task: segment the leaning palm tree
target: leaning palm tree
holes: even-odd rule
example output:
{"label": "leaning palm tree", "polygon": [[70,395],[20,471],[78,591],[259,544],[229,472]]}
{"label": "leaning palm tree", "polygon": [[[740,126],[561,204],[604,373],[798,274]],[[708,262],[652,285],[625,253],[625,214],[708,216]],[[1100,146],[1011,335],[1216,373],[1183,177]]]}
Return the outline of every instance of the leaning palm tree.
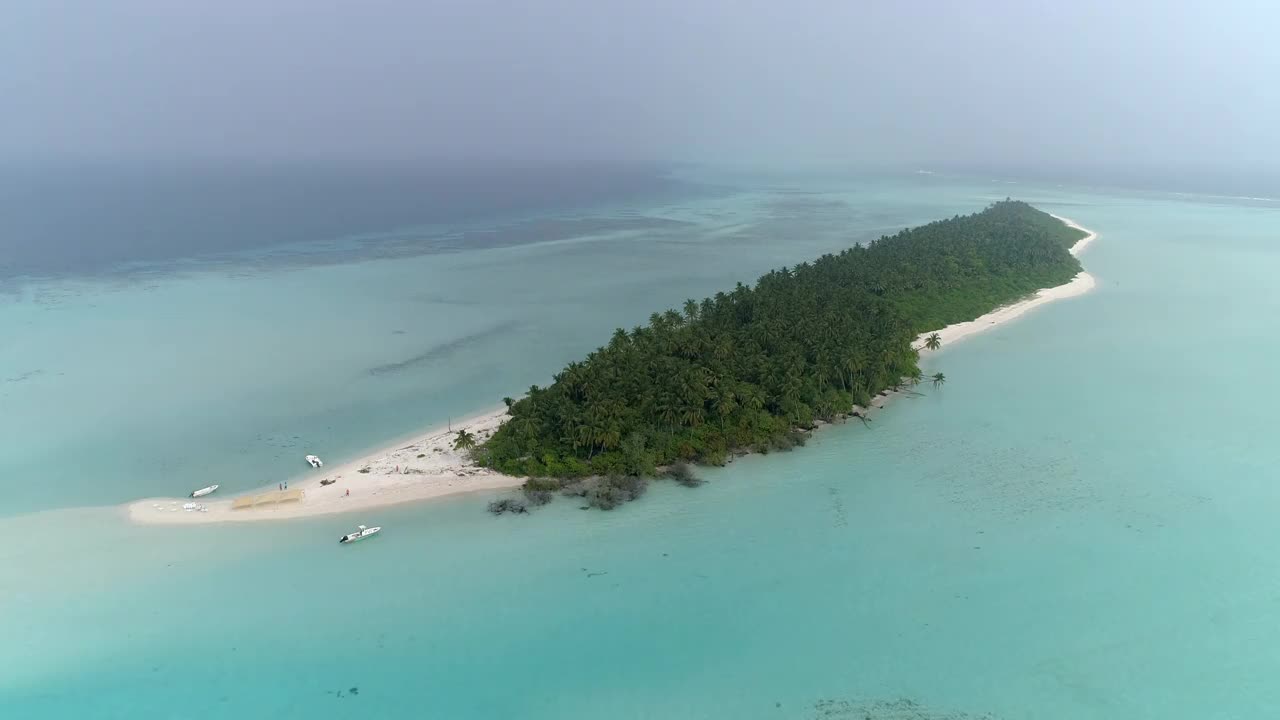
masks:
{"label": "leaning palm tree", "polygon": [[941,339],[938,333],[930,333],[925,342],[925,347],[930,350],[936,350],[940,348],[941,344]]}
{"label": "leaning palm tree", "polygon": [[946,383],[946,378],[945,373],[939,372],[932,375],[932,381],[935,388],[939,387]]}
{"label": "leaning palm tree", "polygon": [[464,429],[460,429],[458,432],[453,444],[454,450],[468,450],[476,447],[476,442],[472,433]]}

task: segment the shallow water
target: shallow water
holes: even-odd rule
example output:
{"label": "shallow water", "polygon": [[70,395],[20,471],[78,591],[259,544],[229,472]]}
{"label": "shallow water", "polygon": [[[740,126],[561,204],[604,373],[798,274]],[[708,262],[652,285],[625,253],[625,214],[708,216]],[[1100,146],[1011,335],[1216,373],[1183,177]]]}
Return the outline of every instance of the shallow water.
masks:
{"label": "shallow water", "polygon": [[[628,717],[1119,718],[1265,717],[1279,704],[1280,570],[1270,551],[1279,539],[1268,406],[1280,383],[1267,367],[1277,347],[1262,331],[1280,300],[1277,210],[1164,197],[939,180],[826,181],[811,196],[752,187],[723,197],[634,210],[690,223],[673,233],[564,239],[545,244],[234,275],[198,272],[106,289],[84,280],[40,284],[3,309],[5,327],[24,327],[0,355],[7,378],[30,367],[50,371],[4,385],[6,445],[0,583],[0,698],[21,717]],[[418,426],[495,404],[652,310],[904,225],[972,209],[1012,193],[1102,233],[1081,259],[1100,283],[1095,293],[1049,306],[928,358],[950,381],[898,401],[871,423],[826,428],[799,452],[740,459],[696,491],[659,484],[642,500],[613,513],[581,512],[567,499],[528,517],[489,518],[483,494],[345,518],[207,528],[127,527],[114,509],[23,511],[116,501],[222,478],[235,490],[290,474],[305,446],[338,458]],[[347,548],[334,541],[358,521],[386,526],[381,537]],[[73,450],[100,453],[91,465]]]}

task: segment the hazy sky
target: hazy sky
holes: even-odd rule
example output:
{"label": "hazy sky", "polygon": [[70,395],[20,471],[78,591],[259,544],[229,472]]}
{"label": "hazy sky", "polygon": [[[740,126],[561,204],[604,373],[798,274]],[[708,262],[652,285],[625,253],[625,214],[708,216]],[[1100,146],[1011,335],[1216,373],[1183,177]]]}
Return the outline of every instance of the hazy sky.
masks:
{"label": "hazy sky", "polygon": [[202,158],[415,160],[444,158],[528,162],[543,160],[691,160],[937,165],[970,163],[1098,165],[1163,164],[1246,169],[1280,166],[1280,45],[1271,37],[1280,23],[1275,4],[1234,2],[1018,0],[952,2],[820,0],[331,0],[82,0],[0,0],[0,160],[62,156],[154,161]]}

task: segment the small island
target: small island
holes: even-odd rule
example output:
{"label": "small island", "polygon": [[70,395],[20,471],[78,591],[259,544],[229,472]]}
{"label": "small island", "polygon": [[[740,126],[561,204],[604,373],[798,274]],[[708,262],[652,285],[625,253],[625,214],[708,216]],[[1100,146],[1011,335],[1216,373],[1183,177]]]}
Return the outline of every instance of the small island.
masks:
{"label": "small island", "polygon": [[530,477],[525,490],[544,493],[580,477],[612,478],[625,489],[634,484],[617,478],[655,475],[659,468],[685,462],[722,466],[734,453],[791,448],[819,421],[830,421],[856,413],[884,391],[923,381],[914,340],[922,334],[974,318],[1043,289],[1068,283],[1082,271],[1070,248],[1089,234],[1023,202],[1004,200],[972,215],[942,220],[764,275],[753,288],[743,284],[700,301],[686,300],[681,309],[652,314],[647,326],[616,330],[608,344],[564,368],[549,387],[533,386],[521,400],[506,399],[510,419],[472,453],[475,462],[506,475]]}
{"label": "small island", "polygon": [[147,498],[126,505],[127,517],[138,523],[188,524],[276,520],[356,511],[477,491],[519,487],[523,493],[491,502],[491,512],[524,512],[561,494],[582,497],[585,506],[608,509],[642,495],[648,478],[660,474],[684,485],[698,485],[692,464],[722,465],[739,454],[789,449],[802,444],[819,423],[855,416],[866,421],[869,409],[881,407],[896,388],[946,381],[942,372],[925,379],[917,363],[921,354],[1013,319],[1045,303],[1086,292],[1095,284],[1074,257],[1096,236],[1068,220],[1049,215],[1023,203],[1005,199],[976,214],[935,222],[765,275],[752,288],[739,283],[734,289],[651,317],[648,326],[616,331],[608,344],[562,370],[548,388],[534,387],[521,400],[505,399],[505,406],[420,432],[345,463],[290,478],[290,488],[300,490],[298,502],[237,509],[234,498],[210,500],[197,512],[184,512],[187,498]]}

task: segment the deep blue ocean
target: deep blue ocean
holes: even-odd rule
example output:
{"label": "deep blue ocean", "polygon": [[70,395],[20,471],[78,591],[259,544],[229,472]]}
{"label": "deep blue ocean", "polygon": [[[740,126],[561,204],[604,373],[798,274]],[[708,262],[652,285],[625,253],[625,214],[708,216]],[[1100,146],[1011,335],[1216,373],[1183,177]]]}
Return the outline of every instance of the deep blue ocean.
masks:
{"label": "deep blue ocean", "polygon": [[[196,258],[221,258],[309,245],[313,262],[334,252],[331,261],[350,260],[361,254],[424,253],[449,248],[435,235],[475,227],[485,231],[469,234],[459,246],[471,249],[535,242],[564,234],[558,226],[539,226],[533,221],[546,215],[600,207],[623,201],[652,201],[693,190],[659,167],[414,168],[318,167],[219,167],[137,168],[85,165],[0,170],[0,279],[21,275],[91,275],[140,267],[150,269]],[[518,229],[495,233],[492,224],[505,221],[526,223]]]}

